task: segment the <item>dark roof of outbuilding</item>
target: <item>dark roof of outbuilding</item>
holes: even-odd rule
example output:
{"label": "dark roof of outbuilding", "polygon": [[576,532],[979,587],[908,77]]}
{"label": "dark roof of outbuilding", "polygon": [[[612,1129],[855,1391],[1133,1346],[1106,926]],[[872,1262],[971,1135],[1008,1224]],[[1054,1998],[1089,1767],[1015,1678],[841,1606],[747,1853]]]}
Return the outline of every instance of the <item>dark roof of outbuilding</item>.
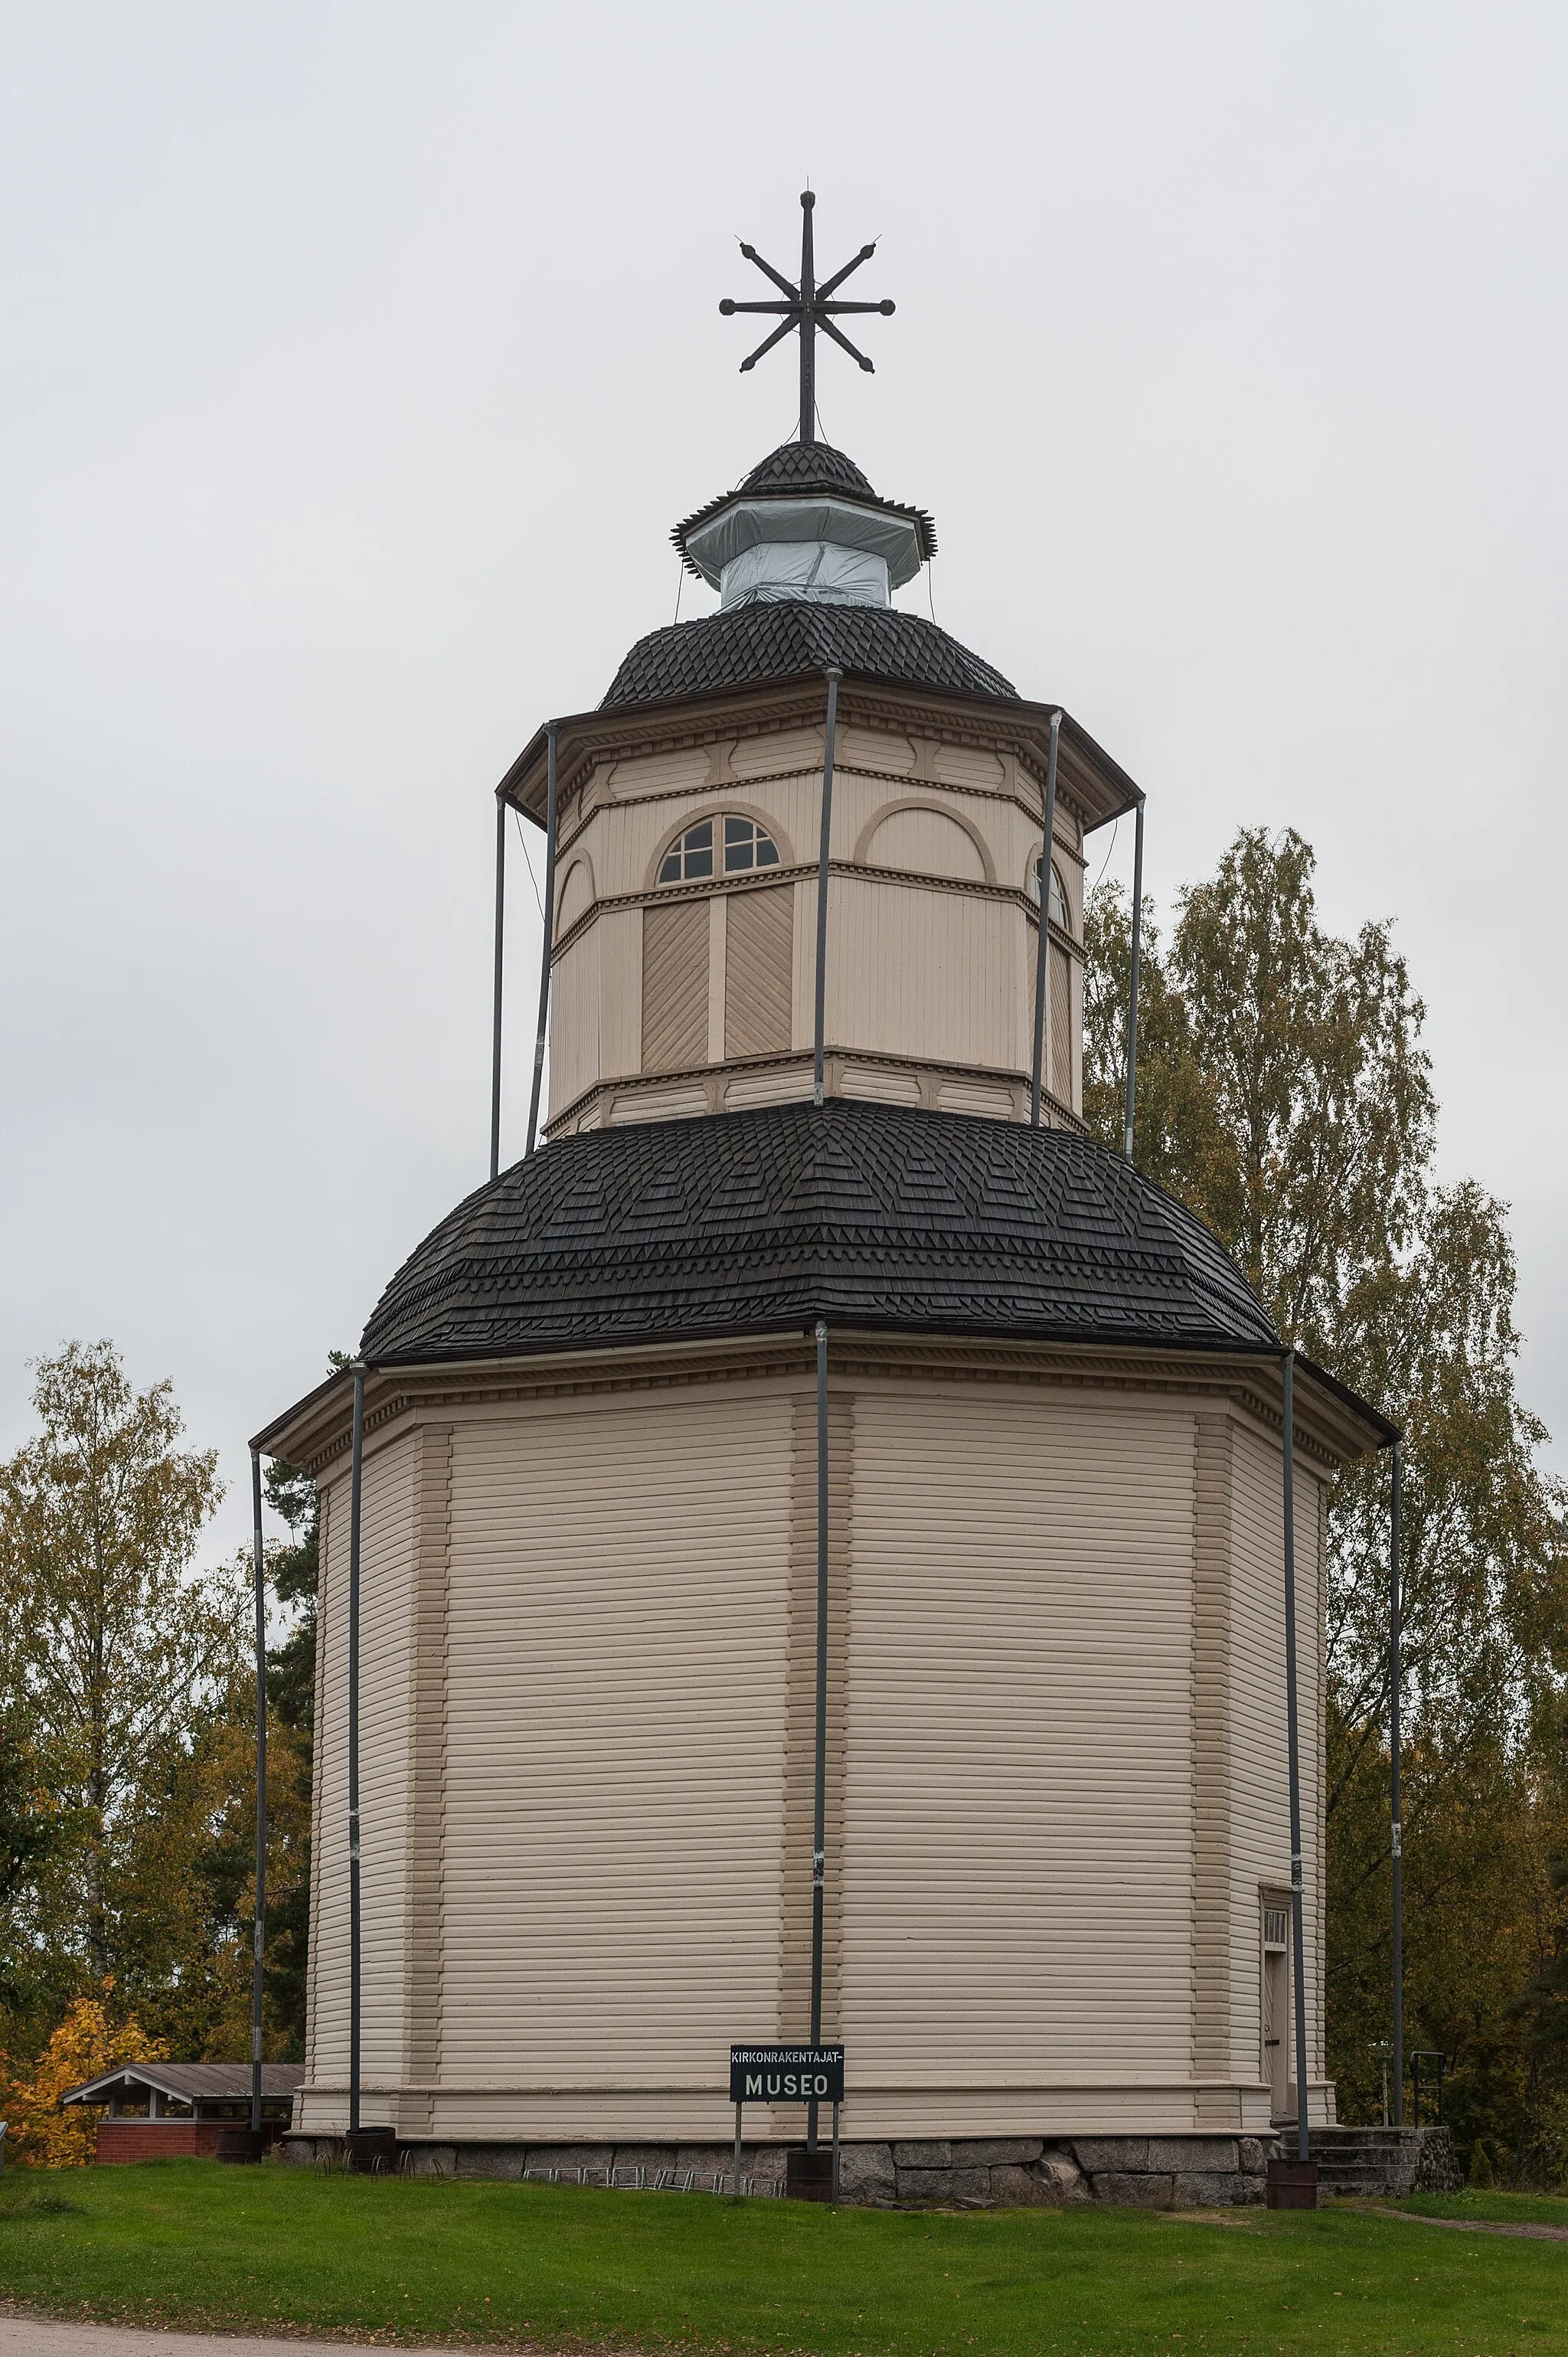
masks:
{"label": "dark roof of outbuilding", "polygon": [[[62,2104],[103,2101],[112,2089],[131,2083],[184,2100],[232,2100],[249,2096],[252,2085],[251,2062],[190,2064],[163,2061],[121,2063],[61,2096]],[[305,2065],[263,2063],[262,2093],[268,2098],[297,2092],[305,2083]]]}
{"label": "dark roof of outbuilding", "polygon": [[1017,702],[1017,692],[1004,677],[930,621],[909,612],[869,607],[780,601],[741,606],[688,623],[666,626],[640,640],[623,661],[600,707],[605,710],[682,699],[719,690],[817,675],[832,664],[851,674],[993,701]]}
{"label": "dark roof of outbuilding", "polygon": [[1262,1351],[1279,1347],[1266,1316],[1215,1239],[1194,1217],[1111,1150],[1067,1132],[840,1099],[582,1133],[551,1144],[467,1199],[422,1243],[389,1285],[362,1337],[363,1358],[389,1365],[802,1329],[818,1318],[866,1329]]}
{"label": "dark roof of outbuilding", "polygon": [[823,443],[792,441],[781,446],[757,465],[736,490],[720,494],[672,529],[671,538],[685,558],[688,570],[698,575],[699,569],[686,553],[688,536],[738,499],[839,497],[910,520],[918,531],[921,560],[929,559],[938,550],[933,520],[928,511],[880,499],[859,467],[844,454]]}

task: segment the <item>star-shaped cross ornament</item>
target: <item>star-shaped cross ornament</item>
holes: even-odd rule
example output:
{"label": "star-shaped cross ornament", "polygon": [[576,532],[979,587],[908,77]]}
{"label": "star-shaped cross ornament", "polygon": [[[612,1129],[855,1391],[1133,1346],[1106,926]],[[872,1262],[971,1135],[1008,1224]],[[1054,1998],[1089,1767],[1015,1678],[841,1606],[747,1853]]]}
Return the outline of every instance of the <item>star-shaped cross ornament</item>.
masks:
{"label": "star-shaped cross ornament", "polygon": [[784,301],[738,302],[726,298],[718,305],[722,315],[756,314],[780,316],[780,325],[739,365],[743,373],[750,371],[763,355],[792,330],[800,331],[800,441],[815,440],[815,336],[819,327],[854,359],[863,371],[874,373],[874,363],[855,347],[834,323],[835,317],[848,314],[894,314],[893,301],[840,301],[832,299],[848,276],[875,253],[875,242],[866,244],[832,277],[819,285],[815,280],[812,220],[815,197],[809,189],[800,196],[803,217],[800,284],[792,284],[746,243],[741,242],[740,253],[780,289]]}

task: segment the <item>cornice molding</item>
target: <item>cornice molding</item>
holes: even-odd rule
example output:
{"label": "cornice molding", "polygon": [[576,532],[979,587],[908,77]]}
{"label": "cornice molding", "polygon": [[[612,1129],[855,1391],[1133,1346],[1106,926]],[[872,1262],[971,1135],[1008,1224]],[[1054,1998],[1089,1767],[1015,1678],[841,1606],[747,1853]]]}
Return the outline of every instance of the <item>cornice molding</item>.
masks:
{"label": "cornice molding", "polygon": [[[819,869],[815,860],[692,881],[652,886],[628,892],[602,894],[554,940],[551,960],[553,966],[603,914],[673,901],[704,899],[738,892],[759,891],[816,880]],[[1038,906],[1032,892],[1000,881],[941,877],[920,871],[896,869],[877,864],[834,858],[829,862],[830,875],[967,897],[1017,908],[1032,931],[1037,923]],[[1053,919],[1050,922],[1050,939],[1080,963],[1083,959],[1082,944]]]}
{"label": "cornice molding", "polygon": [[[769,683],[681,703],[638,709],[608,708],[564,717],[556,724],[558,809],[562,813],[580,795],[599,763],[760,736],[822,720],[826,684],[807,679]],[[1048,723],[1056,705],[971,700],[920,687],[845,676],[839,694],[841,722],[908,727],[953,744],[1011,754],[1043,791]],[[1058,766],[1058,796],[1088,832],[1133,805],[1139,790],[1065,711]],[[542,729],[519,756],[497,788],[499,796],[541,824],[544,815],[545,743]]]}
{"label": "cornice molding", "polygon": [[[1283,1431],[1279,1364],[1273,1356],[1176,1351],[966,1337],[909,1336],[834,1328],[829,1340],[830,1385],[882,1381],[1005,1385],[1155,1397],[1223,1400],[1273,1437]],[[517,1405],[564,1398],[609,1397],[650,1391],[786,1378],[814,1383],[815,1342],[805,1329],[774,1335],[499,1360],[371,1369],[366,1381],[365,1437],[377,1445],[405,1419],[444,1415],[460,1407]],[[351,1394],[346,1380],[302,1403],[262,1437],[267,1454],[280,1457],[320,1482],[335,1478],[349,1455]],[[1295,1391],[1296,1456],[1326,1477],[1371,1449],[1366,1428],[1298,1363]]]}
{"label": "cornice molding", "polygon": [[[812,1071],[812,1050],[793,1049],[768,1054],[651,1073],[631,1073],[594,1080],[545,1122],[544,1134],[551,1140],[567,1131],[595,1098],[711,1083],[716,1088],[736,1079],[769,1072]],[[826,1095],[831,1099],[844,1094],[839,1083],[842,1067],[866,1067],[930,1077],[939,1086],[948,1082],[1029,1092],[1033,1074],[1023,1070],[953,1064],[878,1049],[860,1049],[829,1043],[824,1049]],[[1088,1136],[1087,1123],[1047,1087],[1043,1092],[1043,1105],[1053,1117],[1047,1125]],[[717,1103],[709,1108],[715,1114],[730,1109]]]}

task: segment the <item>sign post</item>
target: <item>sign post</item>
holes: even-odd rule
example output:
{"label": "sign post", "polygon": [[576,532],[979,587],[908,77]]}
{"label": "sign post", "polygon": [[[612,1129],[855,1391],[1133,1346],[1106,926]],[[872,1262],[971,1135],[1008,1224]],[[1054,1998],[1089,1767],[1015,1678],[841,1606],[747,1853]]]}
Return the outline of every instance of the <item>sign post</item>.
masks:
{"label": "sign post", "polygon": [[832,2199],[837,2201],[840,2182],[840,2116],[843,2093],[844,2050],[842,2045],[788,2045],[732,2044],[729,2094],[736,2112],[734,2176],[736,2194],[740,2192],[743,2141],[743,2106],[747,2103],[804,2103],[812,2108],[824,2100],[832,2105]]}

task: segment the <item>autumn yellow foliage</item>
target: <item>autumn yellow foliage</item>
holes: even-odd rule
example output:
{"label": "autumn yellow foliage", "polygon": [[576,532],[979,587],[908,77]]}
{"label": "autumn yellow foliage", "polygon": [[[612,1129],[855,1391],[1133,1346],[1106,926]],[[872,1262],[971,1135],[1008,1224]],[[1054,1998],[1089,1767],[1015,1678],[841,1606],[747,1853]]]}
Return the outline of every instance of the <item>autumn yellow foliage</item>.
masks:
{"label": "autumn yellow foliage", "polygon": [[7,2058],[0,2054],[0,2115],[9,2122],[5,2148],[7,2159],[33,2167],[58,2168],[86,2166],[94,2158],[97,2108],[78,2105],[62,2112],[59,2097],[120,2063],[166,2058],[167,2043],[146,2035],[133,2017],[117,2025],[110,2019],[107,2002],[113,1991],[113,1981],[105,1981],[102,1996],[76,1999],[34,2064],[14,2074]]}

